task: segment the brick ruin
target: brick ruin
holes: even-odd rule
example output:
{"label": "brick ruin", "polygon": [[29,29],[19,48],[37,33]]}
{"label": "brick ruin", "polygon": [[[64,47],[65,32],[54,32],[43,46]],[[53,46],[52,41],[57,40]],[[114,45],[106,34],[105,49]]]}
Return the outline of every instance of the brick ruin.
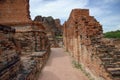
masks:
{"label": "brick ruin", "polygon": [[57,28],[56,35],[57,36],[62,36],[63,34],[63,27],[62,27],[60,19],[55,19],[54,22],[55,20],[55,24]]}
{"label": "brick ruin", "polygon": [[5,24],[19,22],[29,22],[30,21],[29,8],[29,0],[0,0],[0,24],[4,24],[3,23]]}
{"label": "brick ruin", "polygon": [[[12,28],[7,26],[0,25],[0,80],[37,80],[39,74],[48,57],[50,52],[50,48],[49,45],[48,46],[46,42],[45,48],[44,46],[42,49],[37,46],[39,44],[41,44],[42,43],[38,43],[37,45],[33,44],[32,46],[36,46],[36,47],[34,50],[33,47],[29,46],[28,44],[30,40],[29,39],[26,41],[27,40],[21,41],[22,40],[27,38],[24,38],[24,36],[27,36],[31,35],[31,34],[35,36],[35,37],[31,37],[31,36],[29,38],[34,38],[38,39],[37,37],[41,37],[43,38],[42,41],[44,41],[46,40],[43,32],[39,31],[29,31],[16,33],[15,29]],[[23,36],[23,37],[18,36],[19,38],[16,37],[16,35],[19,35],[17,34],[22,35],[23,35]],[[24,45],[19,45],[20,42],[24,42]],[[37,50],[36,52],[36,48],[40,49],[39,51]],[[44,35],[42,36],[36,36],[38,35]],[[35,43],[34,40],[33,42]],[[23,46],[25,45],[26,47]],[[22,34],[26,34],[24,35]],[[30,50],[31,49],[33,50]]]}
{"label": "brick ruin", "polygon": [[47,34],[48,38],[50,41],[51,47],[59,47],[61,46],[57,43],[63,42],[62,38],[61,40],[56,37],[62,36],[62,32],[63,34],[62,29],[62,25],[60,24],[60,20],[58,19],[53,19],[53,17],[49,16],[48,17],[36,16],[34,20],[34,21],[39,22],[40,22],[45,26],[45,30]]}
{"label": "brick ruin", "polygon": [[116,38],[104,38],[101,40],[105,43],[113,45],[120,50],[120,39]]}
{"label": "brick ruin", "polygon": [[29,0],[0,0],[0,80],[37,80],[39,74],[46,61],[49,56],[50,52],[50,44],[47,36],[46,35],[45,28],[41,23],[33,21],[30,19],[29,10]]}
{"label": "brick ruin", "polygon": [[[39,19],[42,20],[42,21],[38,22],[37,21],[33,21],[30,19],[29,10],[29,0],[0,0],[0,80],[37,80],[38,75],[48,58],[50,53],[50,47],[49,36],[46,35],[50,35],[46,32],[46,25],[54,24],[58,27],[50,30],[53,30],[53,33],[49,32],[52,37],[53,37],[54,32],[58,32],[60,32],[56,34],[60,34],[62,33],[57,30],[63,30],[59,27],[59,20],[54,20],[54,23],[50,23],[50,24],[47,23],[43,24],[43,20],[43,18]],[[77,63],[81,64],[84,69],[91,74],[91,76],[97,80],[120,80],[120,49],[119,41],[120,40],[112,40],[104,39],[103,36],[102,26],[100,24],[94,17],[89,15],[89,10],[87,9],[73,9],[68,20],[64,23],[64,27],[63,31],[64,37],[64,46],[66,50],[70,52],[71,55]],[[50,29],[48,28],[47,28],[48,31]]]}
{"label": "brick ruin", "polygon": [[20,53],[18,52],[20,52],[18,48],[17,50],[17,46],[15,40],[12,39],[14,39],[13,36],[14,32],[15,34],[15,29],[13,29],[7,26],[4,26],[0,25],[0,80],[6,80],[10,79],[11,80],[12,76],[13,78],[14,76],[15,75],[19,72],[20,68],[20,55],[19,57]]}
{"label": "brick ruin", "polygon": [[89,10],[87,9],[73,9],[68,20],[64,23],[63,35],[65,36],[63,38],[64,42],[64,46],[66,50],[70,52],[71,55],[77,63],[81,64],[84,69],[91,74],[92,77],[96,80],[120,80],[120,51],[115,45],[111,44],[109,44],[104,40],[103,35],[102,27],[98,21],[97,23],[97,21],[94,17],[89,15]]}
{"label": "brick ruin", "polygon": [[63,25],[61,25],[61,23],[60,19],[55,19],[55,23],[57,28],[57,33],[56,34],[58,35],[55,35],[59,37],[56,37],[57,42],[59,45],[59,47],[63,47]]}

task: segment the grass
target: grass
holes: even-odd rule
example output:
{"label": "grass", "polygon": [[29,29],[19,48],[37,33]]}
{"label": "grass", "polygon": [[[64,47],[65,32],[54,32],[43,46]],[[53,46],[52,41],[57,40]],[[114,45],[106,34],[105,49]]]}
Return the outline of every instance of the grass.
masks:
{"label": "grass", "polygon": [[73,60],[72,63],[74,67],[80,70],[87,76],[89,80],[96,80],[93,78],[92,77],[90,74],[90,73],[87,72],[82,66],[82,65]]}
{"label": "grass", "polygon": [[118,31],[113,31],[104,33],[104,37],[107,38],[120,38],[120,30],[116,30]]}
{"label": "grass", "polygon": [[63,38],[63,36],[56,36],[56,38]]}

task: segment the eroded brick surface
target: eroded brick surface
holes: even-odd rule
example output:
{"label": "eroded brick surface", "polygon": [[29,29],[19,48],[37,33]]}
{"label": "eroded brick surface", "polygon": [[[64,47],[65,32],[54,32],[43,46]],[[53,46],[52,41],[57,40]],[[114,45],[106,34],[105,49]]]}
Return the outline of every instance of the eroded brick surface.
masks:
{"label": "eroded brick surface", "polygon": [[19,73],[21,62],[20,63],[20,58],[19,54],[20,56],[20,51],[19,51],[15,40],[14,39],[13,35],[15,34],[15,30],[7,26],[0,25],[0,80],[12,80],[12,77],[16,77],[14,76],[16,75]]}
{"label": "eroded brick surface", "polygon": [[1,25],[0,26],[0,80],[37,80],[39,74],[46,61],[49,56],[50,52],[50,44],[45,32],[45,28],[41,23],[32,21],[30,20],[29,11],[29,0],[0,0],[0,24],[3,24]]}
{"label": "eroded brick surface", "polygon": [[0,0],[0,24],[12,23],[12,24],[16,22],[20,22],[18,23],[22,22],[26,22],[30,21],[29,8],[29,0]]}
{"label": "eroded brick surface", "polygon": [[[45,26],[45,30],[47,34],[48,38],[50,41],[51,47],[59,47],[59,43],[58,45],[59,41],[57,38],[57,37],[62,36],[62,25],[60,24],[60,20],[58,19],[52,19],[54,18],[50,16],[48,17],[36,16],[34,20],[34,21],[39,22],[40,22]],[[62,41],[62,40],[61,39],[61,41]]]}
{"label": "eroded brick surface", "polygon": [[113,45],[108,44],[104,43],[103,38],[102,31],[102,27],[98,21],[97,23],[97,21],[94,17],[89,15],[89,10],[85,9],[73,9],[68,20],[64,23],[64,43],[65,49],[71,53],[71,56],[73,56],[75,60],[83,66],[95,79],[96,80],[119,80],[120,78],[120,66],[119,55],[120,51]]}

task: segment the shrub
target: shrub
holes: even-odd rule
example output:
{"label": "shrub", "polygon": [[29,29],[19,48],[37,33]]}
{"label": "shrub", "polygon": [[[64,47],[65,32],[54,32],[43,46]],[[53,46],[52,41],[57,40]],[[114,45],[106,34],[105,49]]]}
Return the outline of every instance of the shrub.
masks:
{"label": "shrub", "polygon": [[113,31],[104,33],[104,37],[107,38],[120,38],[120,30],[116,30],[118,31]]}

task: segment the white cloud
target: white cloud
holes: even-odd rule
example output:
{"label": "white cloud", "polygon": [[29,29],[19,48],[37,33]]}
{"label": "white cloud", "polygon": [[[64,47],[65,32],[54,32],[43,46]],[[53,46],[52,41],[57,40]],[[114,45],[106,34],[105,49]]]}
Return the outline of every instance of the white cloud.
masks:
{"label": "white cloud", "polygon": [[114,31],[119,29],[120,31],[120,22],[119,24],[120,20],[120,17],[119,19],[120,15],[120,14],[117,13],[112,10],[111,7],[115,7],[110,5],[111,4],[116,3],[120,0],[100,0],[102,1],[102,5],[98,0],[97,4],[99,5],[96,6],[92,5],[92,7],[88,5],[87,7],[90,9],[90,15],[94,16],[97,20],[97,21],[101,22],[99,23],[103,25],[103,31],[106,32],[114,30],[112,31]]}
{"label": "white cloud", "polygon": [[113,31],[120,30],[120,24],[116,25],[107,25],[107,27],[103,26],[104,32]]}
{"label": "white cloud", "polygon": [[[53,16],[55,18],[60,18],[62,21],[60,22],[63,22],[65,20],[67,20],[72,9],[77,8],[86,8],[90,9],[90,14],[91,16],[95,16],[96,19],[97,17],[97,19],[103,26],[104,32],[113,30],[113,29],[115,30],[120,28],[120,23],[119,25],[120,20],[120,18],[119,20],[120,15],[116,15],[112,14],[115,13],[110,9],[111,5],[110,4],[116,3],[120,1],[118,0],[98,0],[100,1],[93,0],[75,0],[77,1],[73,0],[30,0],[30,6],[31,16],[33,20],[34,18],[34,17],[38,15],[47,16]],[[91,1],[91,3],[89,2]]]}
{"label": "white cloud", "polygon": [[103,15],[99,15],[99,17],[96,17],[99,22],[103,25],[103,28],[104,32],[113,31],[118,30],[119,29],[120,31],[120,17],[119,19],[120,15],[120,14],[116,15],[109,13],[111,14],[107,13],[109,14],[106,13],[101,14]]}
{"label": "white cloud", "polygon": [[[41,1],[43,0],[39,1],[39,0],[34,1],[36,0],[29,0],[31,1],[30,4],[30,8],[32,20],[35,16],[39,15],[48,16],[53,16],[55,18],[59,18],[57,17],[62,18],[67,18],[68,17],[70,13],[73,8],[82,8],[87,4],[87,0],[82,0],[76,1],[72,0],[66,1],[68,0],[64,1],[66,0],[59,0],[53,1],[46,3],[48,2],[45,3]],[[36,3],[36,7],[35,5]]]}

